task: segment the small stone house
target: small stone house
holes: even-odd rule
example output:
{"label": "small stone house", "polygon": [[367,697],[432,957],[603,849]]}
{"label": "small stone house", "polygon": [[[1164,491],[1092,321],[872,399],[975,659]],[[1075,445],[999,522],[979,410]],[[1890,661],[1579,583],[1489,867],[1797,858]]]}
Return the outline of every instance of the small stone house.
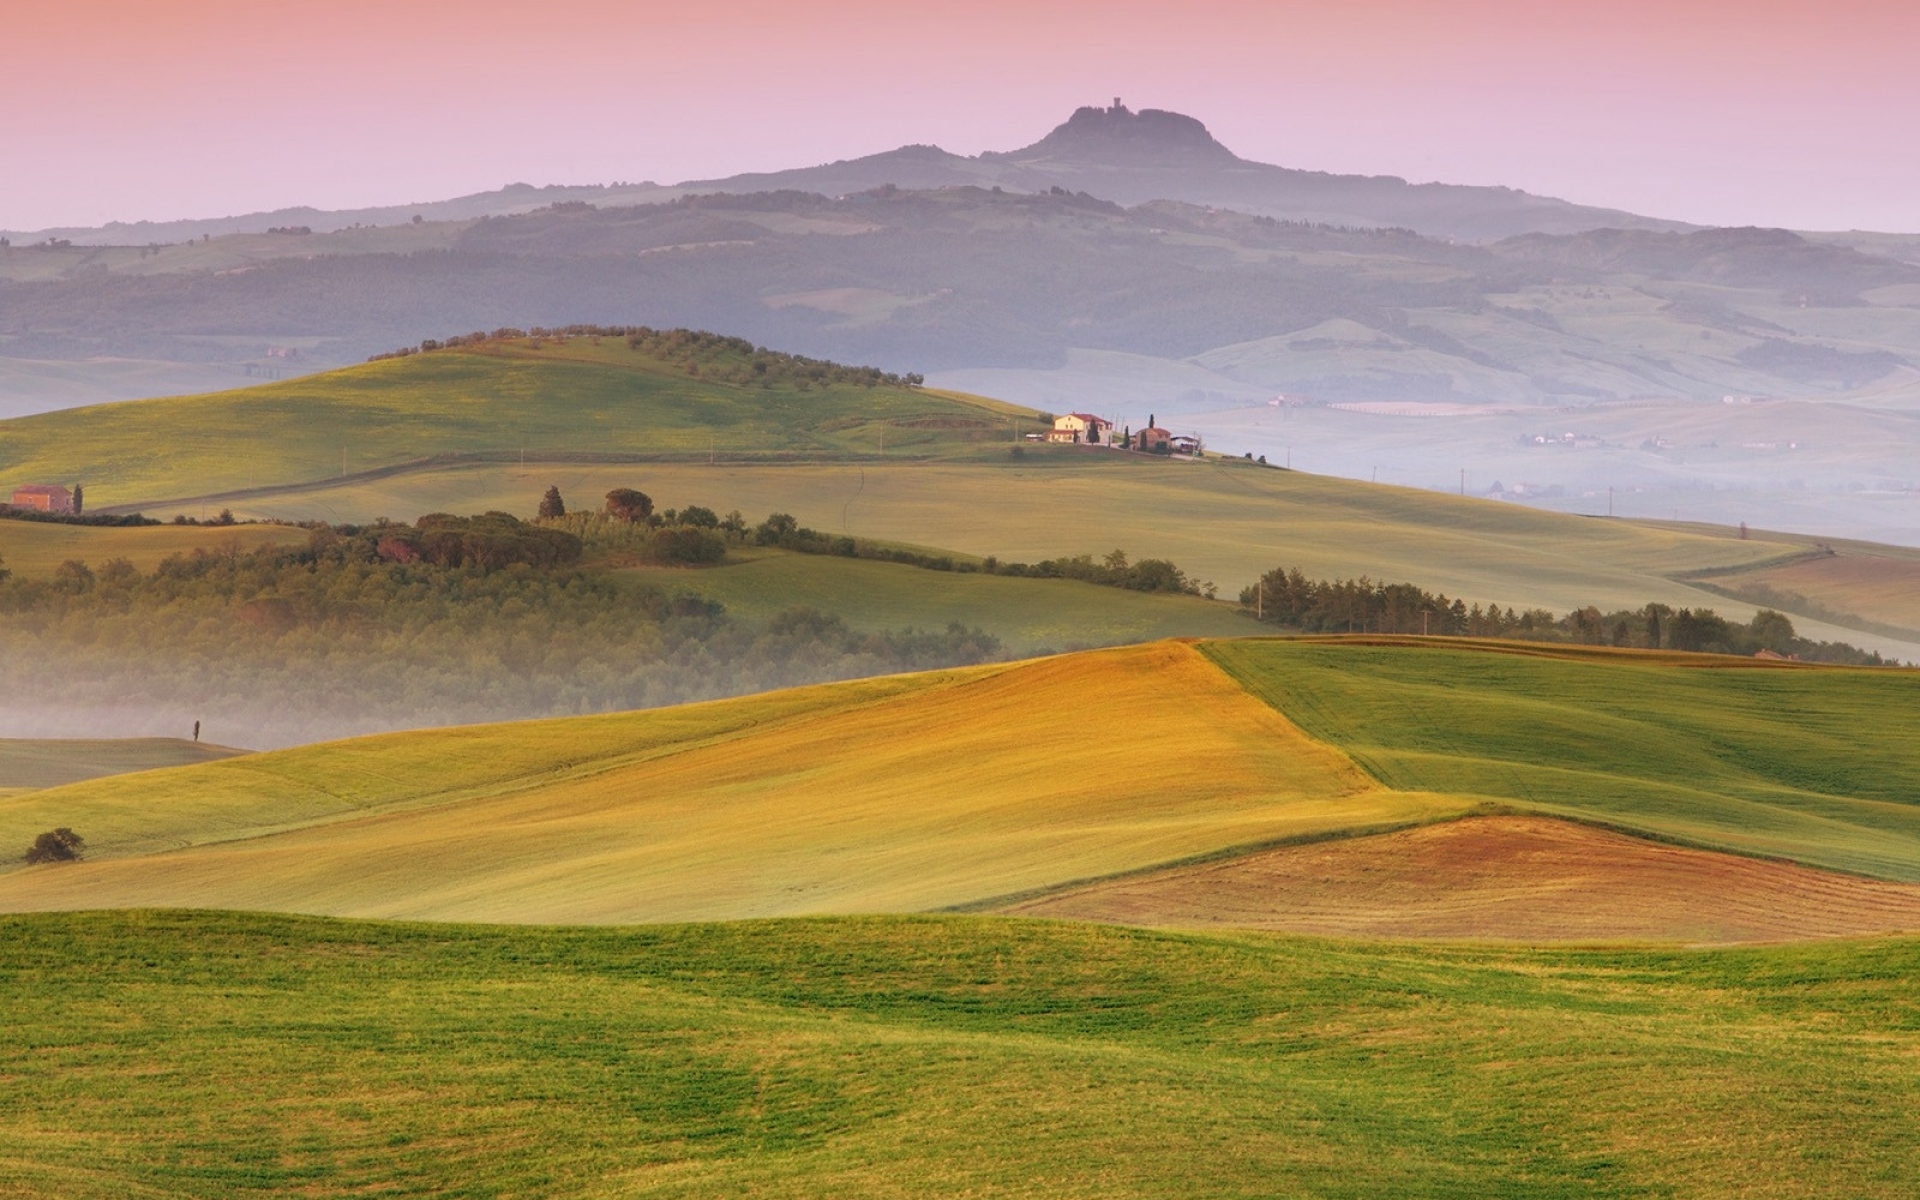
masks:
{"label": "small stone house", "polygon": [[70,514],[74,512],[73,494],[68,488],[58,485],[31,484],[18,487],[13,490],[11,501],[12,507],[56,514]]}
{"label": "small stone house", "polygon": [[1168,430],[1154,426],[1149,426],[1135,433],[1136,449],[1151,453],[1171,453],[1173,436]]}

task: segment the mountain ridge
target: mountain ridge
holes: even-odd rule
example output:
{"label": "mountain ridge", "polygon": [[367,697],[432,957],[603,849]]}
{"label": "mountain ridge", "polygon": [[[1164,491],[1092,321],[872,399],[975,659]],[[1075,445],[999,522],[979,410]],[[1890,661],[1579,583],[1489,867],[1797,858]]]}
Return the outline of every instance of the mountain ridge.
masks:
{"label": "mountain ridge", "polygon": [[556,203],[591,202],[602,207],[656,203],[703,192],[746,193],[795,189],[836,197],[887,186],[916,190],[971,185],[1040,193],[1059,187],[1130,205],[1156,200],[1174,200],[1286,219],[1363,227],[1401,226],[1434,236],[1482,243],[1524,233],[1573,233],[1601,227],[1683,232],[1696,226],[1497,187],[1408,181],[1400,176],[1343,175],[1256,162],[1238,157],[1194,117],[1159,109],[1128,110],[1117,97],[1112,108],[1084,106],[1038,141],[1018,150],[963,156],[923,142],[815,166],[743,173],[675,184],[533,185],[522,183],[445,200],[328,211],[305,205],[227,217],[6,232],[18,243],[56,239],[89,246],[122,245],[261,232],[298,225],[325,233],[372,223],[464,220],[529,212]]}

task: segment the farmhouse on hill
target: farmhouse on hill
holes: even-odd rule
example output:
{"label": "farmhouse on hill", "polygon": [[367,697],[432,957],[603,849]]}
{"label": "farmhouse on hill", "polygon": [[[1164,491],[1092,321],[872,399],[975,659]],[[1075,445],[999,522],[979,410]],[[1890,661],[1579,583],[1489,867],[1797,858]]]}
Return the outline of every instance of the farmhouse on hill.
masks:
{"label": "farmhouse on hill", "polygon": [[30,484],[16,487],[13,491],[11,501],[12,507],[54,514],[73,514],[76,510],[74,493],[62,485]]}
{"label": "farmhouse on hill", "polygon": [[1049,442],[1066,443],[1111,444],[1113,423],[1096,415],[1084,413],[1071,413],[1055,418],[1053,428],[1046,437]]}
{"label": "farmhouse on hill", "polygon": [[1136,448],[1143,452],[1167,454],[1172,452],[1173,435],[1166,429],[1151,425],[1135,434]]}

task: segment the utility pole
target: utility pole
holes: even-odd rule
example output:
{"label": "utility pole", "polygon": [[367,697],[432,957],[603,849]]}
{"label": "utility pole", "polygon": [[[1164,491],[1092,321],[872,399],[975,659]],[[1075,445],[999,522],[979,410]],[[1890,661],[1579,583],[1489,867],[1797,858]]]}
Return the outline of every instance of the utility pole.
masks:
{"label": "utility pole", "polygon": [[1464,497],[1465,479],[1466,472],[1465,468],[1461,468],[1460,473],[1460,479],[1459,492],[1460,496]]}
{"label": "utility pole", "polygon": [[1608,518],[1614,517],[1614,488],[1610,485],[1608,491],[1608,497],[1609,501],[1608,508]]}

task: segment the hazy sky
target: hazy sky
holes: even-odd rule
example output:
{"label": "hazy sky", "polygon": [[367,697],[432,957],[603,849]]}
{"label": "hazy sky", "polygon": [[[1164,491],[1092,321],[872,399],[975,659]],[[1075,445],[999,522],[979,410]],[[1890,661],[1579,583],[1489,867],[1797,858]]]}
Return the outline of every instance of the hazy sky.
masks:
{"label": "hazy sky", "polygon": [[1705,222],[1920,231],[1920,5],[1908,0],[1344,0],[1035,2],[1030,0],[718,0],[672,5],[611,0],[435,3],[405,0],[37,0],[0,15],[0,228],[219,215],[305,203],[329,208],[435,199],[507,184],[693,178],[817,163],[922,141],[967,154],[1032,142],[1078,105],[1111,100],[1192,113],[1242,156],[1307,168],[1512,186],[1574,200]]}

